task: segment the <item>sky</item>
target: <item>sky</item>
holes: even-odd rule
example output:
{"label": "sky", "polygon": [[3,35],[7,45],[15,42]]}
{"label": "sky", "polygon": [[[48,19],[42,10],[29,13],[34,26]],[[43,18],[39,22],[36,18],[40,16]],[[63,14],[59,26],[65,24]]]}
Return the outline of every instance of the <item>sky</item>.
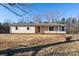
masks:
{"label": "sky", "polygon": [[[32,6],[30,7],[25,6],[25,10],[27,10],[30,13],[29,15],[25,13],[25,16],[22,17],[20,17],[12,13],[12,12],[10,12],[8,9],[5,8],[6,7],[0,6],[0,22],[4,22],[4,21],[6,22],[6,21],[8,21],[8,19],[11,20],[12,22],[17,22],[19,19],[23,19],[23,17],[24,17],[24,19],[26,19],[28,22],[29,20],[34,20],[32,19],[32,16],[34,16],[34,15],[42,15],[42,14],[46,14],[47,12],[49,12],[49,11],[54,11],[57,12],[57,14],[60,14],[63,17],[67,18],[67,17],[77,17],[79,15],[79,3],[36,3],[35,4],[33,3],[31,4]],[[16,9],[16,12],[20,13],[20,14],[24,14],[23,12],[21,12],[21,11],[17,10],[17,8],[15,8]],[[32,11],[30,11],[31,9]],[[12,7],[11,8],[12,8]],[[31,14],[31,15],[30,14]]]}

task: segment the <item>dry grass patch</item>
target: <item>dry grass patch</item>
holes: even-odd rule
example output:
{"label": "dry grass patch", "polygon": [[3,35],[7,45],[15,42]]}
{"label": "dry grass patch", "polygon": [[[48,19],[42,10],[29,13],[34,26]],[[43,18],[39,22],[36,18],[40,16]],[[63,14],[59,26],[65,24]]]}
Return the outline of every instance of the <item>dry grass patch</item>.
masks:
{"label": "dry grass patch", "polygon": [[[17,34],[0,34],[0,48],[1,46],[0,51],[2,51],[7,49],[11,49],[16,50],[16,48],[20,48],[19,49],[18,51],[20,52],[17,53],[13,55],[34,55],[32,54],[37,55],[79,55],[79,46],[78,48],[79,44],[79,40],[78,42],[79,36],[79,35],[75,35],[71,41],[72,42],[66,42],[65,39],[65,35],[47,35],[49,34],[45,35],[31,35],[21,34],[23,35],[19,34],[21,35]],[[25,52],[23,52],[19,51],[21,49],[21,48],[25,48]],[[28,47],[30,49],[31,47],[31,51],[27,51]],[[72,41],[73,40],[75,41]]]}
{"label": "dry grass patch", "polygon": [[31,35],[21,34],[23,35],[15,34],[0,34],[0,48],[1,46],[0,50],[9,48],[18,47],[18,45],[28,45],[29,46],[34,45],[38,45],[42,44],[42,45],[50,43],[56,43],[54,42],[64,41],[64,36],[62,35]]}

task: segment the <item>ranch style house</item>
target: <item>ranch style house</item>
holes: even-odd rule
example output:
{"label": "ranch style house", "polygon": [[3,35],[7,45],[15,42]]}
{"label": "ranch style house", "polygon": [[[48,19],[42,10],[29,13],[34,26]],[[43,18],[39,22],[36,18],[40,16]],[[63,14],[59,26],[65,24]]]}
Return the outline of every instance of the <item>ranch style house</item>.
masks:
{"label": "ranch style house", "polygon": [[63,33],[61,34],[66,33],[67,29],[67,25],[63,24],[57,24],[49,23],[45,23],[33,24],[27,23],[29,24],[14,24],[10,25],[10,33]]}

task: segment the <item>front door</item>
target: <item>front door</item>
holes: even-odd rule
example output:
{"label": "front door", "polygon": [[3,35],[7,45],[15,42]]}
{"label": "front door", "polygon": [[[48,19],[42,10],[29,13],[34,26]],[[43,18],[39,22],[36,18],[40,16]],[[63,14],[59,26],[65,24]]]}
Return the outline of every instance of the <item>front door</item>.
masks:
{"label": "front door", "polygon": [[35,27],[35,31],[36,33],[40,33],[40,27]]}

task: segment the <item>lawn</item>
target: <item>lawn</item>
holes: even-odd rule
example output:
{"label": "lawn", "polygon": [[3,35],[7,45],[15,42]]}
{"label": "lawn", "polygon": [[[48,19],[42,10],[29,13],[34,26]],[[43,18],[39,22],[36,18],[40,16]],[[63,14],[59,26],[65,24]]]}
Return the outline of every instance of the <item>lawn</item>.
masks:
{"label": "lawn", "polygon": [[74,37],[78,39],[74,39],[69,42],[66,42],[65,39],[65,35],[53,34],[48,35],[50,34],[36,34],[38,35],[30,34],[32,35],[24,34],[0,34],[0,55],[21,55],[25,56],[36,55],[40,56],[41,55],[79,55],[79,45],[78,38],[79,38],[77,34],[77,37]]}

